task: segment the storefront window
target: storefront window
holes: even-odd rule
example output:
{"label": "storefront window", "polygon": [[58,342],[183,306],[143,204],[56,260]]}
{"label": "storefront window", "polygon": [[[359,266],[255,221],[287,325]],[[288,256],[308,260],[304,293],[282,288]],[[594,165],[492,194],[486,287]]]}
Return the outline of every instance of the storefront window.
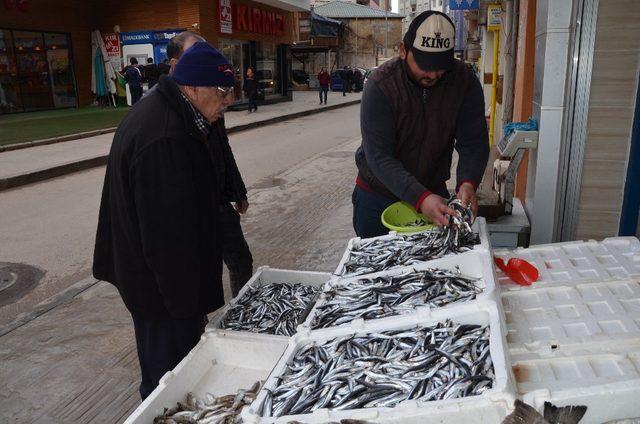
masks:
{"label": "storefront window", "polygon": [[263,92],[266,98],[274,95],[281,96],[278,83],[280,70],[278,69],[277,52],[276,43],[258,42],[256,45],[256,71],[259,87]]}
{"label": "storefront window", "polygon": [[0,30],[0,112],[4,113],[76,106],[76,93],[70,49],[70,38],[68,34],[35,32],[31,31]]}
{"label": "storefront window", "polygon": [[64,34],[58,34],[44,33],[47,58],[49,64],[50,76],[50,83],[52,88],[53,100],[55,107],[73,107],[76,103],[76,94],[70,55],[68,35]]}
{"label": "storefront window", "polygon": [[231,63],[234,69],[235,77],[235,88],[234,86],[235,100],[238,101],[244,99],[243,88],[244,73],[247,67],[250,66],[249,59],[249,53],[250,45],[248,42],[244,42],[233,40],[219,39],[219,48],[221,52]]}
{"label": "storefront window", "polygon": [[0,29],[0,113],[8,113],[23,110],[18,83],[15,57],[13,47],[13,39],[10,31]]}

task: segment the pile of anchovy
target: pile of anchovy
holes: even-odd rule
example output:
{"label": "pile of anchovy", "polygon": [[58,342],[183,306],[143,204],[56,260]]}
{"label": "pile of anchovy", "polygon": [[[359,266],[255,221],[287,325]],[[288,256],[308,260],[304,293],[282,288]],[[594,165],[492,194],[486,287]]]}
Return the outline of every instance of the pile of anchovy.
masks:
{"label": "pile of anchovy", "polygon": [[324,293],[325,301],[317,307],[311,325],[312,329],[324,328],[341,325],[358,318],[367,320],[380,318],[412,312],[416,306],[427,305],[432,308],[439,307],[458,302],[472,301],[483,290],[475,285],[476,279],[464,276],[456,272],[437,269],[430,269],[425,271],[414,271],[396,276],[381,276],[374,278],[364,278],[336,285]]}
{"label": "pile of anchovy", "polygon": [[446,320],[433,326],[383,332],[359,336],[338,337],[323,343],[311,342],[301,347],[295,354],[282,375],[277,378],[275,387],[271,390],[266,389],[266,395],[261,407],[261,416],[272,417],[309,413],[320,408],[339,410],[375,407],[393,407],[400,402],[411,399],[426,401],[457,398],[482,394],[493,386],[494,371],[489,344],[490,330],[488,326],[456,324]]}
{"label": "pile of anchovy", "polygon": [[472,249],[473,245],[480,243],[479,235],[473,232],[470,225],[474,218],[471,208],[463,206],[459,199],[452,199],[449,204],[458,214],[449,217],[449,225],[438,229],[407,235],[400,235],[386,239],[375,238],[361,240],[351,248],[348,258],[339,275],[359,275],[377,272],[400,266],[413,265],[417,263],[441,257],[449,253],[460,253]]}
{"label": "pile of anchovy", "polygon": [[256,382],[250,389],[246,390],[241,389],[235,394],[217,397],[209,393],[204,400],[198,398],[192,393],[188,393],[185,402],[178,402],[177,407],[170,409],[165,409],[164,413],[154,419],[153,424],[160,424],[229,424],[235,423],[238,415],[243,407],[252,403],[256,396],[260,387],[260,383]]}
{"label": "pile of anchovy", "polygon": [[297,325],[305,319],[319,291],[316,287],[303,285],[298,283],[271,283],[260,286],[251,286],[237,302],[231,306],[221,321],[220,326],[224,329],[289,336],[295,334]]}

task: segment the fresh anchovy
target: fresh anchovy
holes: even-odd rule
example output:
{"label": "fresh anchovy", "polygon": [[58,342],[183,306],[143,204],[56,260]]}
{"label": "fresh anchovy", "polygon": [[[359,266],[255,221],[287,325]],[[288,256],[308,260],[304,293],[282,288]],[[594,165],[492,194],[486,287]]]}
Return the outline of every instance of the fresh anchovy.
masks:
{"label": "fresh anchovy", "polygon": [[449,216],[449,226],[433,230],[407,235],[398,235],[389,239],[362,239],[352,249],[340,275],[359,275],[377,272],[400,266],[413,265],[417,263],[441,257],[449,253],[458,253],[470,250],[472,246],[480,242],[478,234],[472,231],[470,224],[473,220],[473,214],[470,207],[464,207],[458,199],[450,200],[449,205],[458,212],[459,216]]}
{"label": "fresh anchovy", "polygon": [[177,406],[169,410],[165,408],[165,412],[154,419],[153,424],[180,424],[184,423],[203,424],[230,424],[235,423],[238,415],[243,407],[252,403],[256,396],[260,387],[260,383],[256,382],[250,389],[246,390],[241,389],[235,394],[217,397],[208,392],[205,400],[197,398],[193,393],[188,393],[184,403],[178,402]]}
{"label": "fresh anchovy", "polygon": [[401,226],[409,228],[415,227],[419,227],[427,225],[427,223],[424,219],[420,218],[413,221],[405,223]]}
{"label": "fresh anchovy", "polygon": [[319,291],[316,287],[303,285],[298,283],[272,283],[257,287],[251,286],[237,302],[230,307],[221,321],[220,326],[225,329],[290,336],[295,334],[297,325],[303,321]]}
{"label": "fresh anchovy", "polygon": [[271,390],[265,388],[266,394],[260,413],[264,417],[303,414],[322,408],[337,410],[376,407],[393,407],[400,402],[410,399],[426,401],[457,398],[482,394],[492,387],[495,378],[489,343],[490,330],[488,326],[457,324],[447,321],[430,326],[368,334],[363,336],[348,336],[335,338],[323,343],[311,342],[300,347],[289,362],[284,372],[276,380],[276,387]]}
{"label": "fresh anchovy", "polygon": [[317,307],[315,315],[311,324],[312,329],[325,328],[350,322],[355,319],[362,318],[366,320],[380,318],[412,312],[416,306],[427,305],[432,308],[444,306],[448,304],[472,300],[483,290],[475,285],[476,279],[463,276],[459,273],[446,270],[434,269],[423,271],[414,271],[396,276],[382,276],[374,278],[363,278],[343,284],[338,284],[324,293],[326,301]]}

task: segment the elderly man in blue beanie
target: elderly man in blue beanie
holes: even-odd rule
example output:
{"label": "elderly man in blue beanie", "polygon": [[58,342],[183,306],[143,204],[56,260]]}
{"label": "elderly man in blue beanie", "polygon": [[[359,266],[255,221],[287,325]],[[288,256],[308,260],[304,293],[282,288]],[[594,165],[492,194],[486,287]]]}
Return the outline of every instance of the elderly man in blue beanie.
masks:
{"label": "elderly man in blue beanie", "polygon": [[140,393],[143,399],[151,393],[164,373],[174,368],[197,343],[206,325],[206,315],[223,305],[222,268],[219,216],[224,174],[216,148],[224,134],[221,117],[233,98],[234,75],[232,67],[222,54],[205,42],[198,42],[184,52],[171,77],[162,75],[156,90],[136,104],[121,122],[115,135],[109,157],[102,195],[94,256],[93,272],[95,277],[115,285],[132,316],[142,374]]}

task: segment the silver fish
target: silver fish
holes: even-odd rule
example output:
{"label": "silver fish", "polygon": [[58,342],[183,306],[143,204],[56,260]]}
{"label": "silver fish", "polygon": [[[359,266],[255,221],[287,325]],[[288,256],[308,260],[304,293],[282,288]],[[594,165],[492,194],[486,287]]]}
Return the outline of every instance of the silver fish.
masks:
{"label": "silver fish", "polygon": [[324,293],[326,301],[318,306],[311,324],[312,329],[325,328],[350,322],[358,318],[369,320],[413,312],[416,306],[428,305],[433,308],[455,303],[473,300],[483,290],[475,285],[476,279],[468,277],[452,271],[436,269],[429,269],[425,271],[414,271],[396,276],[381,276],[374,278],[363,278],[343,284],[338,284]]}
{"label": "silver fish", "polygon": [[230,307],[221,321],[220,326],[225,329],[289,336],[295,334],[297,325],[304,320],[319,292],[319,288],[304,285],[297,283],[272,283],[266,285],[250,287],[238,301]]}
{"label": "silver fish", "polygon": [[449,225],[438,229],[406,235],[399,234],[392,238],[386,239],[362,239],[352,248],[340,275],[359,275],[377,272],[400,266],[412,265],[425,261],[438,258],[450,253],[458,253],[470,250],[476,244],[480,243],[479,235],[472,231],[471,224],[474,219],[473,213],[470,207],[464,207],[459,199],[452,199],[448,203],[458,214],[449,217]]}
{"label": "silver fish", "polygon": [[249,390],[241,389],[235,394],[216,397],[208,392],[206,399],[199,399],[192,393],[188,393],[184,402],[178,402],[177,406],[171,409],[166,408],[163,414],[155,418],[153,424],[175,424],[179,423],[208,424],[230,424],[235,423],[240,412],[243,407],[252,403],[255,399],[260,387],[260,382],[256,382]]}
{"label": "silver fish", "polygon": [[323,343],[311,342],[300,347],[291,359],[283,373],[276,378],[276,387],[268,391],[260,412],[262,416],[280,416],[309,413],[320,408],[342,410],[375,407],[393,407],[404,400],[413,399],[425,401],[456,398],[481,394],[492,387],[495,379],[489,344],[490,329],[486,326],[453,323],[446,321],[431,326],[354,336],[339,337]]}

